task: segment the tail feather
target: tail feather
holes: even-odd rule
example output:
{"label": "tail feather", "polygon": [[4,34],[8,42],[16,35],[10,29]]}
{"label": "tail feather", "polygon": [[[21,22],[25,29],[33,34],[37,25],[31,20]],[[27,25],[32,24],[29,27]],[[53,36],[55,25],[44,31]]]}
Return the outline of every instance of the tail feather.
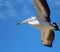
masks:
{"label": "tail feather", "polygon": [[59,28],[57,24],[55,23],[57,22],[53,22],[53,26],[57,29],[54,30],[59,30]]}

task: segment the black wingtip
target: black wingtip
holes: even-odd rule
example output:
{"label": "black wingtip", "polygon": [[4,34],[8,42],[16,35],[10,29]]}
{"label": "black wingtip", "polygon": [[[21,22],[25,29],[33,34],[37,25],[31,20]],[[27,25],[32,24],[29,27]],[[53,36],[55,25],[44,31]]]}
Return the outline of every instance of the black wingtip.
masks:
{"label": "black wingtip", "polygon": [[56,29],[57,30],[59,30],[60,32],[60,30],[57,24],[55,23],[57,22],[53,22],[54,26]]}
{"label": "black wingtip", "polygon": [[21,24],[19,23],[15,24],[17,25]]}
{"label": "black wingtip", "polygon": [[51,45],[43,45],[51,48],[53,46]]}

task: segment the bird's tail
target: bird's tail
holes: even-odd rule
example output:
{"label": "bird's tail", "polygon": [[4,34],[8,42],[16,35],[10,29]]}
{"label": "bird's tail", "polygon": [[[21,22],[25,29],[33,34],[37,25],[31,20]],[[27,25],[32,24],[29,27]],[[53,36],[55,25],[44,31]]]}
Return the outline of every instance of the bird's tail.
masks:
{"label": "bird's tail", "polygon": [[59,31],[60,30],[57,24],[55,23],[57,22],[53,22],[53,24],[52,25],[56,28],[54,29]]}

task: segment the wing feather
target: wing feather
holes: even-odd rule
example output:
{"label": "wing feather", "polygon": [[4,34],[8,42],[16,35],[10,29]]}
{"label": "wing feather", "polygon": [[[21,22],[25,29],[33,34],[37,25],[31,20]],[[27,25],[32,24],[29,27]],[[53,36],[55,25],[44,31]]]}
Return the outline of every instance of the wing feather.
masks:
{"label": "wing feather", "polygon": [[34,3],[38,14],[38,20],[41,21],[46,21],[50,22],[50,10],[46,1],[47,0],[33,0]]}
{"label": "wing feather", "polygon": [[52,46],[53,41],[55,36],[54,37],[54,32],[55,31],[51,30],[47,29],[49,30],[42,31],[42,40],[44,45],[48,46]]}

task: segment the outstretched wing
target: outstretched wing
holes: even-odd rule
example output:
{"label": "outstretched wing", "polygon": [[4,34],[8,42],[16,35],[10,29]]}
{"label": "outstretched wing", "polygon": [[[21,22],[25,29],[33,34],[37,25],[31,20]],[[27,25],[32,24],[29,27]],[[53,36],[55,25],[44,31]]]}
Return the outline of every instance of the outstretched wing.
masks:
{"label": "outstretched wing", "polygon": [[46,29],[48,30],[41,31],[42,33],[42,40],[44,45],[47,46],[53,47],[52,46],[52,45],[54,38],[54,31],[52,30]]}
{"label": "outstretched wing", "polygon": [[38,14],[38,20],[41,21],[45,21],[50,22],[50,10],[46,1],[47,0],[33,0],[34,3]]}

